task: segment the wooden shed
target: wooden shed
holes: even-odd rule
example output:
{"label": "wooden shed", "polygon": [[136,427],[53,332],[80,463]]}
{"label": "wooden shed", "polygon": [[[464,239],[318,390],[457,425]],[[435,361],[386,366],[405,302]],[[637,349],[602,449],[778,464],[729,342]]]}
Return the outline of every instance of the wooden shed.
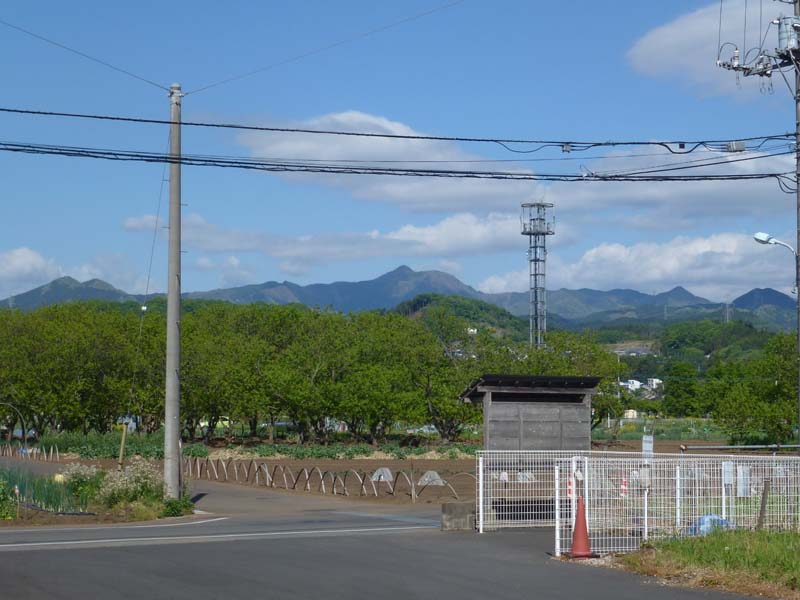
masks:
{"label": "wooden shed", "polygon": [[489,450],[589,450],[591,445],[591,398],[601,378],[593,377],[564,377],[486,374],[473,382],[460,396],[463,401],[476,404],[482,404],[484,420],[484,449]]}

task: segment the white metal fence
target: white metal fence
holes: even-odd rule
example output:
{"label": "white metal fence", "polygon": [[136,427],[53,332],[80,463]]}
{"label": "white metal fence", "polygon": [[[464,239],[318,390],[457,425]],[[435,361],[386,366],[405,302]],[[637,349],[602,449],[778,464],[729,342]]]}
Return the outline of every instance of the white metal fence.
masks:
{"label": "white metal fence", "polygon": [[584,498],[591,550],[598,553],[623,552],[637,549],[643,541],[667,537],[703,534],[713,527],[787,529],[800,529],[800,458],[776,456],[678,455],[603,452],[487,452],[478,452],[477,522],[480,531],[511,527],[555,526],[555,554],[569,551],[578,497]]}

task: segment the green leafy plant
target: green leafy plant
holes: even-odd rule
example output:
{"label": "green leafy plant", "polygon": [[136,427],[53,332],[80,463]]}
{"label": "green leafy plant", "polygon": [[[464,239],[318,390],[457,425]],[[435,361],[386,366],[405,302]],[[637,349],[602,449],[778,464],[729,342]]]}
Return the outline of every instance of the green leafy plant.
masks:
{"label": "green leafy plant", "polygon": [[168,498],[163,501],[163,509],[161,515],[163,517],[177,517],[192,514],[194,506],[188,496],[184,495],[179,498]]}
{"label": "green leafy plant", "polygon": [[182,455],[186,457],[199,458],[203,458],[208,457],[209,453],[209,449],[205,444],[199,443],[195,443],[191,444],[188,444],[182,448]]}

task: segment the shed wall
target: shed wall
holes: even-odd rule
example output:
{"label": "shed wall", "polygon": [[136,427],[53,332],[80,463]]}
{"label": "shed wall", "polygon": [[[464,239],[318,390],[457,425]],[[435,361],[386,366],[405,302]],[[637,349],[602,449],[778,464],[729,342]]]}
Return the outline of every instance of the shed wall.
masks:
{"label": "shed wall", "polygon": [[587,396],[581,403],[523,402],[494,402],[484,403],[485,435],[485,449],[490,450],[589,450],[591,435],[591,411],[590,402]]}

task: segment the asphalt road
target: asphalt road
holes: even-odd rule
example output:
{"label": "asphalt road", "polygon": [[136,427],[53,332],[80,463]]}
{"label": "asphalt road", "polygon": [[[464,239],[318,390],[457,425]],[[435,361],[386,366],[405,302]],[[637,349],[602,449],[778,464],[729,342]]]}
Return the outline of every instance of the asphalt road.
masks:
{"label": "asphalt road", "polygon": [[556,561],[551,558],[552,538],[551,530],[524,530],[482,534],[438,531],[439,506],[392,506],[198,481],[194,485],[198,508],[210,513],[183,519],[138,525],[88,526],[51,528],[0,529],[0,588],[6,598],[81,598],[237,598],[251,596],[286,599],[349,599],[360,596],[384,599],[434,598],[441,600],[531,598],[572,600],[590,598],[594,600],[736,598],[726,594],[666,587],[624,572]]}

